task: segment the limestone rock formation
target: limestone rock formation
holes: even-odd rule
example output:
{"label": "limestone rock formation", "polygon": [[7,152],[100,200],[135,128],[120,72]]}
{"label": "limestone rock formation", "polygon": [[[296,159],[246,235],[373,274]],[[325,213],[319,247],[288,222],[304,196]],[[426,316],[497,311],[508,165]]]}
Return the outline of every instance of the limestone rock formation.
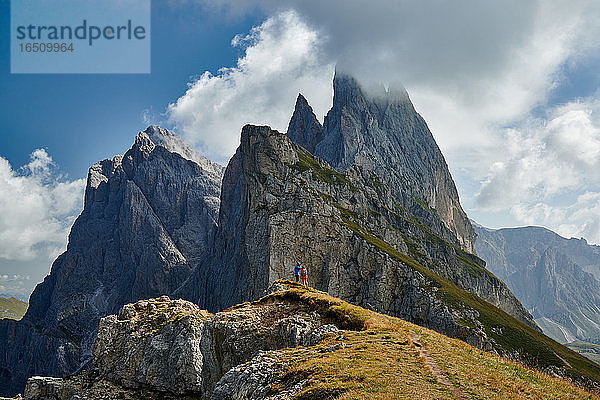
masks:
{"label": "limestone rock formation", "polygon": [[[551,384],[546,393],[567,392],[559,398],[588,398],[589,394],[575,389],[565,381],[553,381],[546,375],[536,374],[519,365],[482,352],[432,331],[395,318],[369,311],[290,281],[277,281],[269,289],[270,294],[251,303],[243,303],[213,315],[184,300],[172,300],[165,296],[125,305],[119,313],[102,318],[94,351],[94,364],[99,368],[61,378],[33,377],[28,380],[24,394],[26,400],[174,399],[195,400],[290,400],[299,395],[303,398],[330,398],[348,391],[351,398],[387,398],[402,393],[448,393],[431,374],[427,366],[418,358],[423,346],[443,349],[440,354],[433,352],[429,355],[432,363],[443,361],[444,369],[437,366],[437,376],[446,379],[444,368],[453,371],[453,380],[461,393],[474,381],[478,381],[468,393],[485,398],[498,392],[496,379],[504,379],[507,390],[517,387],[528,398],[533,394],[547,399],[545,388]],[[577,381],[593,386],[593,379],[600,380],[600,367],[558,344],[555,359],[545,359],[540,368],[550,368],[560,375],[578,376]],[[527,328],[522,337],[535,347],[549,340],[535,330]],[[417,343],[412,338],[416,331],[425,339]],[[385,385],[405,385],[388,391]],[[471,357],[472,364],[465,368],[465,357]],[[482,377],[472,374],[470,368],[477,368]],[[376,383],[379,377],[387,374],[386,378]],[[454,384],[448,381],[451,390]]]}
{"label": "limestone rock formation", "polygon": [[25,399],[73,399],[74,395],[91,399],[112,398],[134,398],[141,395],[150,399],[174,398],[241,399],[251,391],[256,399],[264,399],[265,392],[282,371],[270,362],[264,351],[304,345],[315,345],[328,335],[339,335],[339,330],[336,325],[324,323],[326,317],[317,311],[310,311],[300,304],[288,301],[269,301],[241,305],[217,314],[213,316],[192,303],[182,300],[172,300],[164,296],[159,298],[144,300],[123,306],[118,315],[111,315],[101,319],[95,344],[93,363],[99,369],[64,378],[36,377],[29,379],[24,393]]}
{"label": "limestone rock formation", "polygon": [[[359,166],[373,174],[384,184],[391,188],[391,193],[403,207],[420,214],[425,223],[445,239],[458,245],[468,252],[474,253],[475,233],[459,202],[458,193],[443,156],[425,122],[415,110],[404,87],[391,86],[387,90],[383,87],[365,88],[351,76],[336,71],[333,85],[334,93],[333,106],[325,118],[322,128],[303,97],[299,96],[294,114],[289,125],[287,135],[314,155],[328,162],[335,170],[343,172],[354,166]],[[444,226],[437,227],[440,219]]]}
{"label": "limestone rock formation", "polygon": [[282,400],[292,399],[294,395],[298,394],[304,386],[304,382],[297,384],[293,387],[280,393],[272,394],[272,385],[279,381],[280,376],[285,373],[285,369],[276,360],[261,352],[259,355],[248,362],[232,368],[220,379],[213,391],[211,396],[211,400],[235,400],[239,399],[250,400]]}
{"label": "limestone rock formation", "polygon": [[230,162],[224,175],[220,215],[214,250],[176,294],[195,301],[213,311],[263,295],[270,284],[279,279],[291,277],[292,266],[298,261],[308,266],[310,285],[358,305],[407,319],[486,348],[493,346],[486,333],[479,328],[472,329],[457,321],[477,319],[478,310],[450,307],[450,303],[433,288],[440,285],[440,277],[478,295],[535,327],[531,317],[505,286],[485,269],[482,261],[433,233],[413,215],[395,203],[389,188],[367,171],[355,167],[345,174],[337,172],[282,134],[269,128],[248,125],[243,128],[240,148]]}
{"label": "limestone rock formation", "polygon": [[29,376],[38,374],[62,376],[88,364],[91,359],[92,346],[99,318],[117,312],[122,305],[137,300],[171,293],[187,279],[196,263],[200,261],[212,242],[217,218],[222,168],[200,156],[171,133],[158,127],[150,127],[138,135],[132,148],[124,155],[94,164],[89,170],[83,211],[72,227],[66,252],[57,258],[50,273],[31,295],[29,311],[20,322],[0,320],[0,393],[12,394],[20,390]]}
{"label": "limestone rock formation", "polygon": [[155,299],[141,300],[133,304],[126,304],[118,314],[105,317],[100,321],[97,338],[94,348],[94,364],[98,369],[101,376],[126,388],[134,389],[149,387],[179,395],[201,390],[203,360],[200,350],[203,324],[211,315],[188,302],[181,300],[172,300],[165,296]]}

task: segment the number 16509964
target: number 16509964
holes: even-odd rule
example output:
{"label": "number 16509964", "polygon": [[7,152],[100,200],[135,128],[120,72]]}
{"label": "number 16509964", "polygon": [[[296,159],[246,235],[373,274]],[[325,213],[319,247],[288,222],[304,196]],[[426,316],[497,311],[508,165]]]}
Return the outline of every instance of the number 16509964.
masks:
{"label": "number 16509964", "polygon": [[42,43],[34,42],[32,43],[28,42],[26,43],[19,43],[21,53],[22,52],[33,53],[37,53],[68,52],[74,52],[73,43],[50,43],[40,42]]}

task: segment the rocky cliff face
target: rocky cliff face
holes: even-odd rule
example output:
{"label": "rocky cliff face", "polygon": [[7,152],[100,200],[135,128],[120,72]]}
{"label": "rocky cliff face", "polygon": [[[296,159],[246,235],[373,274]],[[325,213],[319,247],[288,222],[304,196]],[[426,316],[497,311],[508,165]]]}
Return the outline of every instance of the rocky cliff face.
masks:
{"label": "rocky cliff face", "polygon": [[536,321],[546,334],[562,343],[571,342],[577,339],[600,344],[600,283],[594,274],[600,272],[600,251],[598,246],[590,246],[582,239],[566,239],[544,228],[530,227],[493,230],[476,225],[478,237],[477,243],[477,252],[487,261],[489,269],[506,282],[509,287],[531,312]]}
{"label": "rocky cliff face", "polygon": [[[165,296],[125,305],[117,315],[110,315],[101,320],[95,345],[93,361],[98,370],[63,379],[37,377],[30,379],[24,393],[26,399],[71,399],[76,395],[92,399],[101,398],[107,394],[113,398],[137,398],[141,395],[148,399],[179,398],[212,399],[245,398],[234,394],[241,391],[259,393],[258,386],[265,392],[276,376],[277,367],[267,364],[261,352],[303,345],[311,346],[320,342],[324,336],[339,333],[337,326],[326,322],[327,318],[320,312],[289,301],[267,301],[251,305],[247,304],[213,315],[184,300],[172,300]],[[250,371],[243,364],[250,361],[263,367],[262,373],[271,372],[270,382],[255,381],[261,374],[252,374],[252,379],[240,379]]]}
{"label": "rocky cliff face", "polygon": [[13,393],[21,389],[28,377],[35,374],[62,376],[89,362],[98,321],[103,316],[116,312],[123,304],[140,299],[171,293],[187,279],[196,263],[201,260],[213,238],[216,224],[222,168],[199,156],[168,131],[152,126],[136,137],[135,145],[124,155],[96,163],[89,170],[83,211],[72,227],[67,250],[54,262],[51,272],[32,294],[28,311],[21,322],[0,321],[0,393]]}
{"label": "rocky cliff face", "polygon": [[[337,72],[334,81],[334,95],[333,106],[326,117],[322,128],[303,96],[299,96],[287,133],[290,138],[313,154],[329,163],[335,170],[343,172],[354,166],[358,166],[378,177],[381,182],[391,188],[391,193],[405,209],[422,214],[422,218],[427,217],[426,223],[439,235],[469,252],[474,253],[475,233],[460,204],[457,191],[443,156],[425,122],[415,110],[404,87],[391,87],[387,90],[383,87],[365,89],[351,76]],[[443,227],[437,227],[441,219]]]}
{"label": "rocky cliff face", "polygon": [[533,326],[531,317],[503,284],[485,269],[481,260],[438,236],[400,205],[396,204],[389,188],[373,174],[355,166],[344,174],[337,172],[282,134],[269,128],[247,125],[242,131],[241,145],[226,170],[222,188],[221,210],[214,251],[207,259],[206,268],[199,268],[176,294],[214,310],[261,296],[272,282],[282,278],[290,278],[293,265],[298,261],[308,266],[310,285],[353,303],[407,319],[485,347],[489,345],[486,335],[457,322],[462,319],[472,320],[478,311],[453,307],[432,286],[443,285],[441,279],[449,280],[465,290],[473,292]]}

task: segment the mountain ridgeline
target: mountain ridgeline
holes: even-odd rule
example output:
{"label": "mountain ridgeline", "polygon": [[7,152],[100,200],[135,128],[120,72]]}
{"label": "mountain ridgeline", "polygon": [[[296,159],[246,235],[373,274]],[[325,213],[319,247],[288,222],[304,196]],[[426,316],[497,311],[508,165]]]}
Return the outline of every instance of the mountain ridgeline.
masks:
{"label": "mountain ridgeline", "polygon": [[588,391],[569,382],[474,348],[465,343],[403,320],[367,310],[291,281],[278,281],[272,285],[267,295],[255,301],[237,305],[213,315],[187,301],[163,296],[125,305],[118,314],[104,317],[100,322],[93,353],[95,370],[83,371],[63,378],[31,377],[24,391],[25,400],[106,400],[245,400],[348,399],[376,400],[404,398],[445,400],[474,398],[495,399],[501,398],[570,400],[595,398]]}
{"label": "mountain ridgeline", "polygon": [[589,245],[584,239],[566,239],[547,229],[539,227],[510,228],[494,230],[475,225],[478,237],[476,245],[478,254],[488,262],[489,269],[506,283],[532,314],[538,324],[547,335],[562,343],[578,341],[600,344],[600,246]]}
{"label": "mountain ridgeline", "polygon": [[529,313],[504,284],[485,268],[485,263],[473,254],[476,235],[459,202],[457,192],[443,157],[423,119],[416,112],[403,88],[367,93],[354,78],[338,73],[334,80],[334,105],[321,126],[305,98],[300,95],[286,135],[265,126],[248,125],[242,128],[240,145],[225,170],[194,152],[176,136],[155,126],[139,134],[127,154],[97,163],[89,171],[84,210],[72,228],[66,252],[55,261],[49,274],[33,293],[29,309],[22,321],[0,321],[0,394],[13,394],[22,390],[29,375],[60,376],[92,366],[92,349],[100,317],[117,313],[124,304],[165,294],[189,300],[212,312],[261,297],[275,280],[290,278],[296,261],[308,265],[310,285],[361,307],[402,318],[475,345],[593,386],[600,375],[600,368],[542,334]]}

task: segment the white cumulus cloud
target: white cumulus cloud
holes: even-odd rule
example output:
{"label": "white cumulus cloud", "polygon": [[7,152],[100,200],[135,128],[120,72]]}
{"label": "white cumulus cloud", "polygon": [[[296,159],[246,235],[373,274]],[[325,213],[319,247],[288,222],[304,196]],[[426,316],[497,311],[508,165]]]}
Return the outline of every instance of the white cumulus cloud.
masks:
{"label": "white cumulus cloud", "polygon": [[39,259],[49,264],[58,254],[66,248],[66,242],[69,229],[77,214],[82,210],[85,179],[70,181],[55,173],[53,160],[44,149],[38,149],[31,154],[29,163],[19,169],[15,170],[5,158],[0,157],[0,266],[3,260],[26,261]]}
{"label": "white cumulus cloud", "polygon": [[223,67],[215,75],[205,71],[198,80],[190,83],[187,92],[168,108],[169,120],[184,137],[204,154],[219,161],[226,161],[238,147],[241,127],[248,123],[269,125],[281,131],[285,131],[293,110],[295,99],[300,91],[310,99],[317,115],[322,117],[331,106],[333,64],[322,63],[319,34],[305,23],[295,11],[285,11],[269,18],[246,35],[237,35],[232,41],[231,45],[243,49],[243,55],[234,67]]}
{"label": "white cumulus cloud", "polygon": [[490,208],[505,208],[517,203],[528,203],[551,199],[552,197],[574,191],[587,191],[591,188],[600,188],[600,114],[600,100],[577,101],[551,109],[547,118],[532,118],[527,120],[520,126],[505,130],[504,136],[503,157],[492,164],[477,196],[479,206]]}
{"label": "white cumulus cloud", "polygon": [[566,236],[582,236],[595,243],[600,243],[600,100],[588,99],[573,102],[551,109],[546,118],[530,118],[520,126],[505,130],[503,158],[492,164],[477,196],[477,207],[492,210],[508,209],[518,222],[546,226]]}
{"label": "white cumulus cloud", "polygon": [[[561,232],[588,232],[590,240],[600,243],[592,217],[595,205],[585,197],[600,191],[598,165],[598,93],[586,99],[560,98],[561,105],[549,103],[581,65],[596,65],[600,42],[600,3],[593,0],[520,1],[516,0],[483,2],[426,0],[417,2],[405,0],[364,2],[341,0],[255,0],[242,2],[230,0],[185,0],[209,6],[208,10],[235,18],[260,8],[270,17],[244,40],[234,39],[233,46],[243,44],[246,51],[235,67],[222,69],[217,75],[204,74],[169,110],[172,122],[205,153],[228,157],[237,145],[240,126],[247,122],[270,124],[281,130],[285,128],[293,101],[300,75],[315,83],[313,92],[302,90],[320,117],[326,111],[331,99],[330,85],[331,65],[336,64],[366,83],[401,81],[406,86],[417,109],[427,121],[450,166],[467,212],[482,223],[493,226],[521,223],[546,225]],[[299,63],[280,63],[286,57]]]}

